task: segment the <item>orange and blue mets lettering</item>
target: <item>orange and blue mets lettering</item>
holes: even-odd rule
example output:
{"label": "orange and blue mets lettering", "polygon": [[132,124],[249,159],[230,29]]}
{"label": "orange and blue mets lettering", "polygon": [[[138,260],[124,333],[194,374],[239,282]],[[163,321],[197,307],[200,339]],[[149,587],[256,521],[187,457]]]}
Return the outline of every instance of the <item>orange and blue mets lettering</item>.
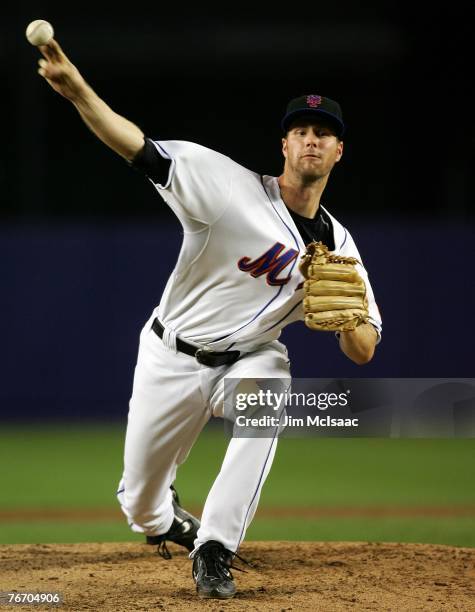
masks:
{"label": "orange and blue mets lettering", "polygon": [[286,246],[277,242],[263,254],[252,261],[250,257],[242,257],[238,262],[238,266],[241,271],[249,272],[252,277],[256,278],[265,274],[267,276],[266,280],[269,285],[278,286],[284,285],[288,283],[291,277],[290,273],[285,278],[277,278],[278,274],[293,262],[299,254],[297,250],[290,248],[286,252],[282,253]]}

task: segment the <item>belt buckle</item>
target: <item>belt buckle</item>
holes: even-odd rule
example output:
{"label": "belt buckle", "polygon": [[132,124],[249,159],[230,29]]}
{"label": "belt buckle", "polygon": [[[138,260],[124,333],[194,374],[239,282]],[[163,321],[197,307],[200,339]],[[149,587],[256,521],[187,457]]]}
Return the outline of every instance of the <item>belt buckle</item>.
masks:
{"label": "belt buckle", "polygon": [[240,357],[240,351],[233,351],[229,353],[223,352],[216,352],[206,347],[201,347],[196,351],[195,356],[196,360],[201,364],[210,367],[218,367],[224,365],[231,365],[237,361]]}
{"label": "belt buckle", "polygon": [[212,358],[210,354],[212,351],[208,347],[204,346],[198,349],[195,354],[195,358],[200,364],[208,366],[212,366],[213,364],[211,362]]}

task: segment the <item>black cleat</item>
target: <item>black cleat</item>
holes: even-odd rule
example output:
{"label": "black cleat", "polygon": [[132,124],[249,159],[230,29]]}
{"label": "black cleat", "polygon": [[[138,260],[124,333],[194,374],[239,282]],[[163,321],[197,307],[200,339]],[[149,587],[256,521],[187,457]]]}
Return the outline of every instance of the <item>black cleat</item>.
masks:
{"label": "black cleat", "polygon": [[190,553],[194,548],[194,540],[196,539],[198,530],[200,527],[200,521],[181,507],[178,495],[174,487],[171,486],[173,497],[174,520],[168,532],[157,536],[146,536],[146,543],[150,545],[158,545],[157,553],[165,559],[170,559],[171,555],[166,545],[166,541],[170,541],[185,547]]}
{"label": "black cleat", "polygon": [[236,590],[230,570],[234,554],[228,550],[219,542],[212,540],[206,542],[198,548],[193,560],[193,567],[192,571],[196,586],[197,592],[200,598],[207,598],[228,599],[234,597]]}

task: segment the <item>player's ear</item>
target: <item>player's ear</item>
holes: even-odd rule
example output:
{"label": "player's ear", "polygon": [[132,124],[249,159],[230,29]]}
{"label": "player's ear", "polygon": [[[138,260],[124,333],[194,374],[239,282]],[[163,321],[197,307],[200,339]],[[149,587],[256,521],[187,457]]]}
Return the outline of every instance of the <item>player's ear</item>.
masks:
{"label": "player's ear", "polygon": [[281,141],[282,145],[282,151],[284,158],[287,158],[287,138],[285,137],[283,137]]}
{"label": "player's ear", "polygon": [[343,148],[344,150],[343,142],[342,140],[338,140],[337,149],[337,154],[336,161],[340,161],[341,158],[343,154]]}

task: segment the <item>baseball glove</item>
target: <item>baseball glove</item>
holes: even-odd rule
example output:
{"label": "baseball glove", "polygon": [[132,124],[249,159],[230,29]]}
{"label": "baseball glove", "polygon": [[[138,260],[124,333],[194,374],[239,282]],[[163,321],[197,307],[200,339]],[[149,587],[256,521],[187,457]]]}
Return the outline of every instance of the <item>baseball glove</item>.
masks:
{"label": "baseball glove", "polygon": [[306,279],[304,283],[305,296],[303,303],[305,318],[305,323],[311,330],[328,331],[351,331],[368,320],[368,307],[365,284],[355,267],[359,260],[352,257],[347,257],[331,254],[326,246],[321,242],[313,242],[309,244],[300,264],[300,271]]}

